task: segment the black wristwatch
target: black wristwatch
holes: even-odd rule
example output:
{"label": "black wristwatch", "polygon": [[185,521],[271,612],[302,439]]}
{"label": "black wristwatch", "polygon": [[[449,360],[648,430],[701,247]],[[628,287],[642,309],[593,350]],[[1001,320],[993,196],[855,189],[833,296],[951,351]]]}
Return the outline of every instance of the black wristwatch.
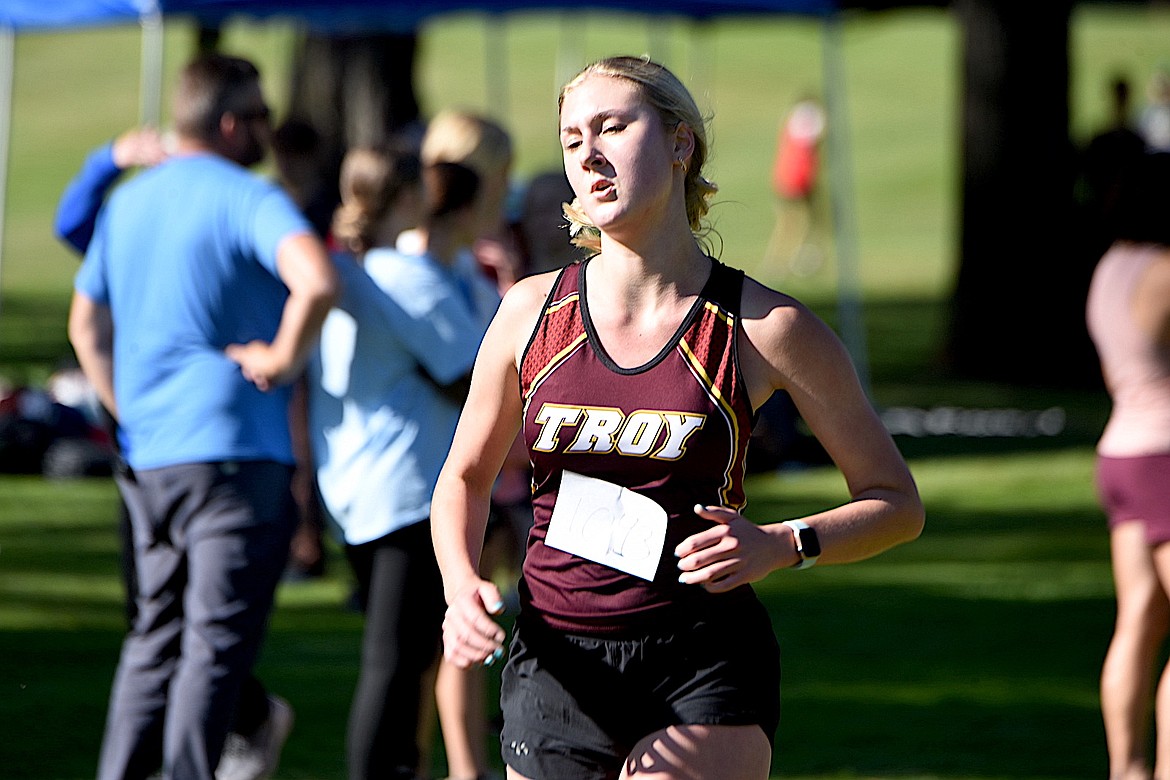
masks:
{"label": "black wristwatch", "polygon": [[796,549],[801,558],[800,562],[793,566],[794,569],[805,569],[813,566],[822,552],[816,532],[812,527],[800,520],[788,520],[783,523],[791,529],[794,537]]}

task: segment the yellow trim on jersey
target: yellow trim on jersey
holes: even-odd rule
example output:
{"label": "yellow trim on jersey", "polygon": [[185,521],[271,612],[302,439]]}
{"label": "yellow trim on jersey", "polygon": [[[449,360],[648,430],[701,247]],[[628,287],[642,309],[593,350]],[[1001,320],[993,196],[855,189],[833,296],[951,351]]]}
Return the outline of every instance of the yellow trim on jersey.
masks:
{"label": "yellow trim on jersey", "polygon": [[[737,416],[729,403],[706,372],[701,363],[684,339],[679,339],[679,346],[694,374],[728,419],[732,436],[729,460],[724,471],[725,477],[724,486],[721,490],[723,504],[739,511],[745,504],[733,505],[730,501],[730,492],[732,488],[732,471],[739,448],[740,434]],[[712,309],[731,328],[734,321],[708,302],[707,307]]]}
{"label": "yellow trim on jersey", "polygon": [[730,327],[733,327],[734,323],[734,317],[726,312],[727,311],[713,302],[709,301],[705,301],[705,307]]}
{"label": "yellow trim on jersey", "polygon": [[579,292],[573,292],[563,299],[557,301],[551,302],[544,312],[543,317],[555,312],[567,305],[575,302],[579,300]]}
{"label": "yellow trim on jersey", "polygon": [[540,383],[579,347],[587,338],[587,334],[583,332],[560,352],[553,356],[543,368],[535,374],[529,386],[526,396],[526,400],[531,397]]}

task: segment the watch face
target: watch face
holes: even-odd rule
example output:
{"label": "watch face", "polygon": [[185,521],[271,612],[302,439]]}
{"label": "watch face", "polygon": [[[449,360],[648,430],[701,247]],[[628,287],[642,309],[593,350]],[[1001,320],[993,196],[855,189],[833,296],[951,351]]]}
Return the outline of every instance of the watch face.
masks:
{"label": "watch face", "polygon": [[821,550],[818,538],[815,531],[811,528],[798,529],[797,533],[800,544],[800,552],[803,559],[816,558],[821,554]]}

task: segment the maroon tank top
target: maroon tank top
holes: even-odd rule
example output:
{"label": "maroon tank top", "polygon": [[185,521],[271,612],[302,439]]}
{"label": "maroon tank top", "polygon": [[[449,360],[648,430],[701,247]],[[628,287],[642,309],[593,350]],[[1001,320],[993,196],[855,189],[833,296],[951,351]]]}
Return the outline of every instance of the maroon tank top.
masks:
{"label": "maroon tank top", "polygon": [[[521,361],[520,379],[524,406],[524,436],[532,459],[534,525],[529,536],[521,589],[525,612],[558,629],[582,633],[623,634],[719,604],[753,596],[749,586],[717,597],[696,586],[680,585],[674,547],[685,538],[712,525],[693,513],[695,503],[743,509],[745,457],[754,416],[737,363],[737,334],[743,273],[713,260],[710,278],[672,338],[652,360],[636,368],[619,368],[605,352],[592,325],[586,300],[585,261],[564,268],[546,301],[543,312]],[[545,539],[564,469],[621,486],[656,501],[667,513],[666,541],[652,582],[545,545]]]}

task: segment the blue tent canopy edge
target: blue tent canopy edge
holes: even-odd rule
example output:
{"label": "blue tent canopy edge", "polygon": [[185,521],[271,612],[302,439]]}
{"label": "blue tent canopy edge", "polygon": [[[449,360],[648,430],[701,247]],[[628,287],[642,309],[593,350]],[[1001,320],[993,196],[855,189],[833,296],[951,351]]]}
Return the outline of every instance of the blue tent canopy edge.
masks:
{"label": "blue tent canopy edge", "polygon": [[0,6],[0,27],[23,31],[131,23],[148,14],[187,15],[215,25],[235,16],[296,19],[319,31],[352,31],[380,29],[412,29],[431,16],[463,11],[495,13],[557,9],[580,11],[611,11],[680,16],[701,19],[732,15],[779,13],[824,16],[836,11],[835,0],[673,0],[668,4],[646,0],[439,0],[56,0],[6,0]]}

